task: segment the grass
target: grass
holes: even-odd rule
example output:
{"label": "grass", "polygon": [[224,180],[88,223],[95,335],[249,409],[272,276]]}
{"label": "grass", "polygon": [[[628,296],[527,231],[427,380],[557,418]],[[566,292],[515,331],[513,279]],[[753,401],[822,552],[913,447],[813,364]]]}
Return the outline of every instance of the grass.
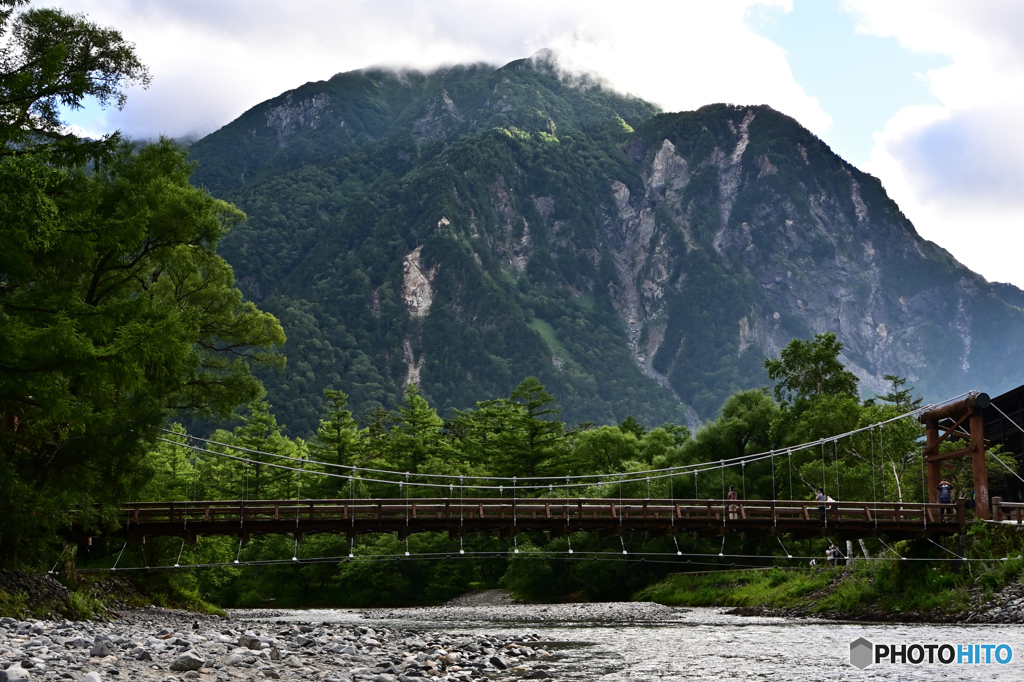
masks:
{"label": "grass", "polygon": [[572,361],[572,356],[564,347],[558,339],[554,328],[547,322],[539,318],[535,317],[528,325],[535,330],[540,335],[547,345],[552,354],[557,355],[565,361]]}
{"label": "grass", "polygon": [[786,608],[803,606],[806,596],[826,588],[835,576],[840,575],[843,569],[825,569],[818,572],[773,569],[769,571],[724,571],[701,575],[670,575],[664,580],[648,587],[638,593],[634,598],[675,606],[728,606]]}

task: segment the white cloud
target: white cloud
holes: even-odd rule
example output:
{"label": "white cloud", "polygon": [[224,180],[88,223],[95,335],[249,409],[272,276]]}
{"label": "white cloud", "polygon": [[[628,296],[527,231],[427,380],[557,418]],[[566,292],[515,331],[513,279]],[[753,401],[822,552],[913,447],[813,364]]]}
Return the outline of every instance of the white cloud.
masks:
{"label": "white cloud", "polygon": [[992,280],[1008,281],[1024,288],[1024,271],[1018,251],[1024,244],[1024,147],[1024,49],[1018,37],[1024,22],[1024,4],[987,0],[968,3],[947,1],[886,2],[878,0],[855,0],[846,4],[859,17],[862,30],[875,35],[895,37],[910,50],[947,54],[953,63],[927,74],[930,88],[941,104],[928,107],[909,107],[898,113],[876,137],[868,170],[881,177],[889,192],[923,235],[950,250],[964,263]]}
{"label": "white cloud", "polygon": [[108,111],[101,120],[73,122],[88,130],[119,128],[132,135],[205,133],[223,125],[253,105],[309,81],[374,64],[430,68],[442,63],[482,61],[499,65],[546,47],[558,49],[564,66],[598,73],[616,88],[658,103],[667,110],[689,110],[713,102],[768,104],[791,115],[819,134],[829,127],[832,119],[794,81],[782,49],[747,28],[745,13],[767,8],[789,12],[791,0],[739,0],[647,2],[524,0],[515,3],[460,0],[424,3],[413,0],[351,0],[347,2],[264,0],[64,0],[64,9],[83,12],[98,22],[115,26],[137,45],[141,57],[151,68],[155,79],[150,91],[133,93],[124,112]]}

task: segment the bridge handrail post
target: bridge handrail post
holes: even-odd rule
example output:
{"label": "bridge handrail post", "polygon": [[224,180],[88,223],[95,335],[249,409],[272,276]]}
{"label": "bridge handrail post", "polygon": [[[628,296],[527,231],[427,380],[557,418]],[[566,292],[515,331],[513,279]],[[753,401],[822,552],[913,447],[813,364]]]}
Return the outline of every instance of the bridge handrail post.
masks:
{"label": "bridge handrail post", "polygon": [[1000,496],[991,498],[992,515],[993,521],[998,522],[1002,522],[1002,500]]}
{"label": "bridge handrail post", "polygon": [[956,501],[956,518],[958,526],[962,527],[965,523],[965,519],[966,499],[961,498]]}

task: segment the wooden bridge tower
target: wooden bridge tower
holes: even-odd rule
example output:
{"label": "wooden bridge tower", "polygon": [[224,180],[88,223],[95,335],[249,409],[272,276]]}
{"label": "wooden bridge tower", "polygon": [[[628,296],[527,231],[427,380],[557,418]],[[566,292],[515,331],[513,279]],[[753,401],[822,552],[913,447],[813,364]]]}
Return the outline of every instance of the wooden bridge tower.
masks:
{"label": "wooden bridge tower", "polygon": [[[970,455],[972,459],[976,514],[981,519],[990,519],[987,465],[985,461],[984,423],[982,412],[991,403],[988,394],[972,392],[969,396],[957,402],[944,405],[922,413],[919,420],[926,426],[926,448],[923,456],[927,464],[929,493],[931,503],[938,503],[938,486],[942,479],[940,463],[946,460]],[[940,444],[951,436],[967,440],[969,446],[949,452],[939,453]]]}

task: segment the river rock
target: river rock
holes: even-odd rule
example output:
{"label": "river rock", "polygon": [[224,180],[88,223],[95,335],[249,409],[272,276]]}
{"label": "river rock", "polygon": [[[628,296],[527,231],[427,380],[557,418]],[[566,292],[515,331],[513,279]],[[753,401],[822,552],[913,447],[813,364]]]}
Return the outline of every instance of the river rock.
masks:
{"label": "river rock", "polygon": [[176,658],[170,665],[170,669],[174,671],[190,671],[197,670],[204,666],[204,659],[200,657],[193,651],[187,651]]}
{"label": "river rock", "polygon": [[107,639],[96,642],[90,649],[90,656],[103,658],[112,654],[115,648],[113,642]]}
{"label": "river rock", "polygon": [[26,680],[30,679],[30,675],[29,671],[19,665],[13,665],[6,670],[0,670],[0,682],[6,682],[16,680]]}

